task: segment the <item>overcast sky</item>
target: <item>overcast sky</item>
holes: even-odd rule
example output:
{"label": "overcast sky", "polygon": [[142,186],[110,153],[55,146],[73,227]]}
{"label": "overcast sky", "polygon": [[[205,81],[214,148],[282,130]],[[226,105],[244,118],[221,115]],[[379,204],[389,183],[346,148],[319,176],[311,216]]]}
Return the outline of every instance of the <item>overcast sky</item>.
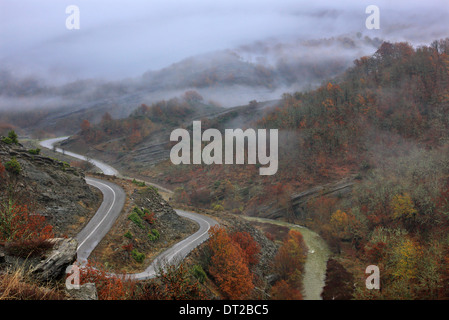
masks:
{"label": "overcast sky", "polygon": [[[413,43],[427,43],[435,39],[449,36],[449,0],[402,1],[354,0],[305,1],[301,0],[118,0],[0,0],[0,66],[22,73],[41,73],[56,79],[74,80],[78,78],[97,77],[114,79],[139,75],[149,70],[156,70],[190,56],[222,49],[230,49],[257,41],[269,39],[324,38],[342,34],[353,34],[360,32],[371,37],[378,36],[392,41],[407,40]],[[365,26],[365,8],[372,4],[379,6],[381,17],[381,30],[367,30]],[[66,8],[71,4],[80,8],[80,30],[70,30],[66,29]]]}

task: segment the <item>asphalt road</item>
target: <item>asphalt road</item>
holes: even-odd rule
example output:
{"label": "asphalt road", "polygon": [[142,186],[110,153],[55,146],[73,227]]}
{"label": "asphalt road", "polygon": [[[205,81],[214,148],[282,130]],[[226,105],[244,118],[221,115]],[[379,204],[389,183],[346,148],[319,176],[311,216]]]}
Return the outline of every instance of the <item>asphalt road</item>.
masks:
{"label": "asphalt road", "polygon": [[[121,213],[126,199],[126,195],[122,188],[108,181],[87,177],[85,182],[103,192],[103,201],[96,213],[83,230],[76,237],[79,243],[77,252],[79,262],[85,263],[91,253],[109,231],[112,227],[117,218]],[[159,255],[147,268],[144,272],[132,275],[128,275],[138,280],[148,279],[156,276],[158,270],[165,265],[179,262],[183,259],[196,247],[208,239],[208,232],[211,226],[218,224],[215,220],[209,217],[192,212],[180,210],[175,210],[178,215],[189,219],[195,222],[199,225],[199,229],[194,234],[179,242]],[[58,148],[54,149],[53,144],[67,139],[69,137],[61,137],[40,142],[40,146],[74,157],[78,159],[87,160],[84,156]],[[106,175],[118,175],[118,171],[108,165],[93,159],[88,159],[95,165]]]}
{"label": "asphalt road", "polygon": [[219,224],[215,220],[209,217],[195,213],[177,209],[175,210],[178,215],[195,221],[199,226],[199,230],[192,235],[177,243],[173,246],[159,255],[147,268],[144,272],[132,275],[133,278],[139,280],[143,280],[155,277],[159,268],[169,264],[175,264],[181,261],[195,248],[209,238],[208,231],[214,225]]}
{"label": "asphalt road", "polygon": [[119,176],[119,172],[114,168],[100,161],[93,159],[88,158],[88,157],[64,150],[60,148],[54,148],[54,144],[68,139],[70,137],[69,136],[63,137],[46,140],[40,142],[40,145],[45,148],[73,157],[84,161],[88,161],[94,165],[98,168],[106,175],[114,176]]}
{"label": "asphalt road", "polygon": [[87,177],[86,182],[90,185],[100,190],[103,194],[103,201],[96,213],[84,228],[76,237],[78,241],[77,257],[79,262],[83,264],[86,262],[91,253],[109,231],[112,227],[118,217],[121,213],[125,203],[126,195],[122,188],[117,185],[110,182],[89,177]]}

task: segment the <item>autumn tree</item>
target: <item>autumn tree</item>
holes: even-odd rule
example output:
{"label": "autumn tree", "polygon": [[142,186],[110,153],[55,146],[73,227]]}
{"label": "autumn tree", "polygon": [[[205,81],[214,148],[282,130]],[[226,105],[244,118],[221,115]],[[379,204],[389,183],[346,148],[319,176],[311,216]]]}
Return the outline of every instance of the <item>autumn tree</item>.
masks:
{"label": "autumn tree", "polygon": [[409,194],[405,193],[406,194],[401,194],[395,195],[391,201],[391,203],[392,215],[394,219],[399,219],[406,220],[413,219],[417,213],[417,211]]}
{"label": "autumn tree", "polygon": [[302,300],[303,298],[302,294],[301,293],[297,288],[293,287],[285,280],[280,280],[271,288],[270,295],[272,300]]}
{"label": "autumn tree", "polygon": [[209,272],[212,276],[225,296],[230,299],[234,300],[247,298],[252,291],[254,287],[252,280],[252,276],[245,260],[245,254],[239,246],[233,242],[231,238],[223,227],[213,226],[210,231],[210,238],[208,245],[211,255],[209,268]]}
{"label": "autumn tree", "polygon": [[307,250],[301,233],[296,230],[290,230],[288,234],[284,240],[282,245],[279,249],[274,261],[275,270],[279,274],[281,278],[289,283],[294,287],[299,286],[301,282],[303,269],[307,254]]}
{"label": "autumn tree", "polygon": [[203,97],[196,91],[195,90],[185,91],[183,98],[188,102],[191,103],[199,102],[203,101]]}
{"label": "autumn tree", "polygon": [[91,128],[92,127],[89,121],[85,119],[86,120],[83,120],[80,127],[81,127],[81,130],[83,134],[88,132]]}
{"label": "autumn tree", "polygon": [[243,251],[245,259],[248,265],[254,265],[258,263],[259,259],[258,255],[260,251],[260,246],[248,232],[234,232],[231,236],[232,241],[240,246]]}
{"label": "autumn tree", "polygon": [[337,210],[337,211],[333,213],[330,220],[330,224],[331,226],[333,231],[338,238],[343,239],[347,239],[351,237],[350,227],[351,225],[351,217],[345,212],[341,210]]}

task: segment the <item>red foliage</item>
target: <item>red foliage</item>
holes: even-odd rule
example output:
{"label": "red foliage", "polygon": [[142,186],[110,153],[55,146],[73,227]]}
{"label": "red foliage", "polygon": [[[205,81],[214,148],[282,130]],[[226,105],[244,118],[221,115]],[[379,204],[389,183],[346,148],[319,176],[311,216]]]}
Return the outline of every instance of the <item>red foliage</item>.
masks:
{"label": "red foliage", "polygon": [[271,292],[271,299],[276,300],[303,300],[303,296],[297,288],[291,286],[288,282],[284,280],[280,280],[272,287]]}
{"label": "red foliage", "polygon": [[248,265],[254,265],[258,263],[259,259],[258,255],[260,251],[260,246],[248,232],[235,232],[230,236],[234,243],[238,244],[244,253],[244,257]]}
{"label": "red foliage", "polygon": [[133,250],[133,244],[131,243],[127,245],[123,245],[122,247],[125,251],[130,252]]}
{"label": "red foliage", "polygon": [[265,232],[265,235],[269,240],[274,241],[275,239],[274,235],[269,232]]}
{"label": "red foliage", "polygon": [[252,275],[249,270],[245,260],[245,254],[241,248],[232,241],[226,230],[223,227],[215,226],[210,229],[210,239],[208,243],[209,248],[211,251],[211,259],[209,271],[224,294],[230,299],[236,300],[248,297],[254,287],[252,280]]}
{"label": "red foliage", "polygon": [[87,120],[83,120],[80,127],[81,127],[82,132],[84,133],[90,130],[91,129],[91,125],[89,121]]}
{"label": "red foliage", "polygon": [[111,274],[99,265],[89,264],[80,268],[80,284],[82,285],[86,283],[95,283],[97,290],[99,300],[120,300],[131,299],[136,295],[136,282],[125,275],[121,276]]}
{"label": "red foliage", "polygon": [[375,263],[382,261],[383,257],[384,257],[385,251],[387,244],[384,242],[378,241],[380,242],[375,243],[371,243],[366,246],[365,249],[365,253],[368,261]]}
{"label": "red foliage", "polygon": [[19,241],[45,240],[53,237],[53,227],[47,224],[44,216],[30,213],[27,205],[20,205],[10,202],[3,205],[0,209],[0,217],[3,222],[0,228],[0,240],[5,241]]}
{"label": "red foliage", "polygon": [[150,224],[154,224],[156,220],[155,215],[155,213],[151,212],[153,213],[145,213],[145,216],[144,214],[143,219],[149,223]]}
{"label": "red foliage", "polygon": [[290,230],[282,245],[279,249],[277,256],[275,258],[275,265],[276,271],[280,274],[281,278],[289,282],[298,284],[300,274],[302,273],[306,257],[307,250],[303,238],[302,234],[298,231],[294,230]]}

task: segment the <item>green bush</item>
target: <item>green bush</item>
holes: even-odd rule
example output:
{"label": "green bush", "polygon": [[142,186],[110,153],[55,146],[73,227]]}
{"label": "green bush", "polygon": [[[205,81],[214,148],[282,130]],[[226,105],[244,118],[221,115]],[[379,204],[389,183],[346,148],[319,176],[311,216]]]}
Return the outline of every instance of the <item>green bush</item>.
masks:
{"label": "green bush", "polygon": [[136,213],[139,217],[143,217],[145,213],[145,209],[143,210],[137,207],[134,207],[133,209],[133,213]]}
{"label": "green bush", "polygon": [[16,159],[14,156],[11,160],[5,163],[5,169],[14,174],[20,174],[21,170],[21,168],[20,164]]}
{"label": "green bush", "polygon": [[37,149],[32,149],[28,150],[29,153],[33,155],[39,155],[41,150],[40,148],[35,148]]}
{"label": "green bush", "polygon": [[141,182],[134,179],[133,179],[132,183],[136,184],[137,186],[144,187],[146,186],[145,182]]}
{"label": "green bush", "polygon": [[160,234],[159,233],[156,229],[152,229],[150,233],[149,232],[148,236],[150,240],[151,241],[155,241],[159,239],[160,238]]}
{"label": "green bush", "polygon": [[129,239],[133,239],[131,238],[133,237],[131,232],[129,231],[128,231],[124,234],[124,238],[125,237]]}
{"label": "green bush", "polygon": [[10,132],[9,130],[8,136],[3,138],[2,140],[4,143],[11,144],[18,144],[18,137],[15,131],[11,130]]}
{"label": "green bush", "polygon": [[199,265],[194,265],[191,270],[192,275],[201,283],[205,283],[204,282],[206,278],[206,274],[202,267]]}
{"label": "green bush", "polygon": [[132,256],[135,260],[136,261],[140,263],[141,263],[145,260],[145,256],[144,254],[139,252],[137,249],[133,249],[131,253]]}
{"label": "green bush", "polygon": [[7,144],[12,144],[13,143],[11,139],[9,137],[5,137],[2,139],[2,143],[3,142]]}
{"label": "green bush", "polygon": [[148,189],[157,193],[158,193],[158,188],[155,187],[151,185],[147,187]]}
{"label": "green bush", "polygon": [[132,212],[128,217],[128,219],[132,221],[138,226],[142,229],[144,229],[143,222],[141,218],[138,213],[134,212]]}

